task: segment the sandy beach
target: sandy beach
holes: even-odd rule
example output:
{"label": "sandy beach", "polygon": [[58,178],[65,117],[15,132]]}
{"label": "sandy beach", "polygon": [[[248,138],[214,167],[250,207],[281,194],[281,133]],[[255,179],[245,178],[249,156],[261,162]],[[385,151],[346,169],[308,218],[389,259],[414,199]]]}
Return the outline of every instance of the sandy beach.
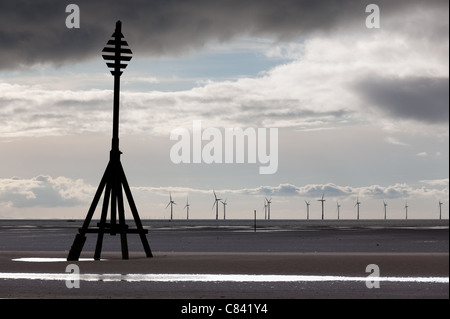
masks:
{"label": "sandy beach", "polygon": [[[136,236],[129,235],[130,260],[121,260],[119,237],[106,236],[101,262],[90,260],[74,262],[65,261],[79,222],[61,222],[52,224],[43,222],[31,226],[24,223],[3,223],[0,232],[0,264],[1,298],[95,298],[202,299],[296,299],[321,298],[448,298],[449,255],[448,250],[448,221],[438,221],[414,226],[412,222],[401,225],[392,224],[388,227],[367,223],[368,226],[340,223],[339,227],[332,223],[312,224],[308,225],[273,221],[255,231],[244,223],[229,222],[219,225],[195,225],[195,221],[147,225],[150,231],[148,238],[154,254],[154,258],[146,258]],[[80,275],[100,275],[96,280],[81,280],[79,288],[67,289],[66,280],[48,279],[45,274],[68,275],[65,268],[71,264],[78,265]],[[380,287],[369,289],[366,284],[370,274],[365,268],[372,264],[379,266],[380,278],[395,278],[392,281],[380,281]],[[81,258],[92,259],[95,235],[88,238]],[[447,282],[418,281],[414,278],[447,278]],[[198,275],[217,275],[213,281],[206,280]],[[245,280],[233,279],[235,275],[248,275]],[[28,279],[29,274],[38,274],[38,279]],[[138,280],[129,280],[129,275],[137,276]],[[7,276],[15,273],[19,279]],[[25,258],[40,258],[39,262],[35,259],[30,261]],[[336,280],[329,280],[329,276],[336,276]],[[403,282],[396,278],[408,278]]]}

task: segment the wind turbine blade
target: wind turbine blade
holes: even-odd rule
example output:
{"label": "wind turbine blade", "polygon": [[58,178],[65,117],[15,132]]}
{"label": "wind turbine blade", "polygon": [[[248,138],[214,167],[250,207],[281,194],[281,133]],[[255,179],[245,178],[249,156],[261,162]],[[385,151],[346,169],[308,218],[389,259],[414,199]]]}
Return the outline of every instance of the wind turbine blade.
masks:
{"label": "wind turbine blade", "polygon": [[165,207],[167,208],[171,203],[169,201],[169,204]]}

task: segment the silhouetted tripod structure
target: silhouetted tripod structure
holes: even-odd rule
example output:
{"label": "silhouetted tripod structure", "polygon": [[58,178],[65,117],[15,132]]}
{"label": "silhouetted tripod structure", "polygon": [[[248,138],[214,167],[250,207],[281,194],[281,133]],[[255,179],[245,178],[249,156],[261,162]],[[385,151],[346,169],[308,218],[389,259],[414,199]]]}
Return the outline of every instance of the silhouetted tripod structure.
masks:
{"label": "silhouetted tripod structure", "polygon": [[[123,40],[124,37],[121,32],[121,22],[117,20],[116,28],[111,40],[107,41],[107,45],[103,50],[103,57],[107,62],[107,66],[111,69],[111,73],[114,77],[113,131],[112,146],[110,153],[110,159],[83,224],[75,238],[67,259],[69,261],[75,261],[79,259],[82,250],[85,242],[87,233],[98,233],[94,259],[99,260],[100,258],[104,233],[114,235],[119,234],[121,239],[122,259],[128,259],[128,254],[127,233],[135,233],[139,234],[147,257],[152,257],[152,253],[146,237],[148,230],[144,230],[123,169],[120,159],[122,153],[119,149],[119,105],[120,83],[121,70],[125,69],[127,65],[123,63],[131,60],[132,51],[128,47],[127,42]],[[124,201],[123,190],[126,196],[136,225],[136,229],[131,229],[126,225],[125,220]],[[103,204],[100,221],[95,228],[88,228],[98,203],[101,197],[104,189]],[[109,201],[111,206],[110,222],[107,221]],[[119,219],[117,222],[117,214]]]}

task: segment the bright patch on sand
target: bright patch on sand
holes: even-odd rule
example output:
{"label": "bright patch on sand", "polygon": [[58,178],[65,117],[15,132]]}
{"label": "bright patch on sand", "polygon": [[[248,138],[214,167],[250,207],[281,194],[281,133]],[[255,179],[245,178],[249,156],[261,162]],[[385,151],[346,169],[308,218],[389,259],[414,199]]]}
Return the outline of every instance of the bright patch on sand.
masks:
{"label": "bright patch on sand", "polygon": [[[24,258],[16,258],[11,260],[13,261],[32,262],[38,263],[41,262],[67,262],[67,259],[65,258],[51,258],[33,257],[28,257]],[[77,261],[94,261],[94,259],[92,258],[81,258]],[[104,260],[106,259],[102,259],[100,260]]]}
{"label": "bright patch on sand", "polygon": [[[84,281],[92,281],[115,282],[121,281],[132,282],[332,282],[337,282],[341,281],[352,282],[366,282],[367,280],[385,282],[405,282],[428,283],[449,283],[449,277],[362,277],[340,276],[296,275],[254,275],[232,274],[79,274],[79,280]],[[0,273],[0,279],[45,280],[74,280],[73,274],[59,273]]]}

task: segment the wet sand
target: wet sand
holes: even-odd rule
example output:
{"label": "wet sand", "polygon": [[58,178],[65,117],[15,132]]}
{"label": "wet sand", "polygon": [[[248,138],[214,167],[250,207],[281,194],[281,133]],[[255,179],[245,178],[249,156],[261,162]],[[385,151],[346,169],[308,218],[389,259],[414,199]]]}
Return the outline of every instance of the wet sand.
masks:
{"label": "wet sand", "polygon": [[[102,254],[103,261],[53,262],[35,262],[13,261],[17,258],[33,257],[48,258],[65,258],[76,230],[73,226],[67,227],[51,226],[26,229],[11,225],[0,230],[0,273],[43,273],[65,274],[66,265],[77,264],[81,274],[225,274],[275,275],[334,276],[367,277],[366,266],[370,264],[379,265],[380,277],[437,277],[444,278],[449,276],[448,229],[444,224],[420,229],[408,226],[403,228],[364,228],[359,227],[339,228],[288,229],[284,227],[261,230],[255,233],[248,228],[212,228],[208,226],[193,229],[182,227],[153,229],[148,236],[155,258],[145,258],[138,238],[130,239],[130,260],[121,260],[119,236],[107,236]],[[264,282],[191,282],[187,281],[161,282],[142,281],[130,282],[125,280],[113,282],[99,281],[81,281],[79,289],[68,289],[62,280],[0,279],[0,298],[195,298],[234,299],[261,298],[266,299],[331,298],[449,298],[449,283],[381,282],[379,289],[368,289],[364,281]],[[89,236],[81,258],[92,258],[95,236]]]}
{"label": "wet sand", "polygon": [[[380,276],[389,277],[448,277],[449,263],[448,254],[440,253],[246,253],[156,253],[154,258],[146,258],[140,253],[134,253],[130,260],[121,260],[119,253],[104,253],[104,261],[54,262],[32,262],[12,261],[16,258],[41,256],[47,258],[65,257],[61,252],[27,252],[0,252],[0,268],[2,272],[25,273],[46,273],[65,274],[67,264],[78,264],[81,274],[207,274],[296,275],[300,274],[308,276],[317,275],[367,277],[366,266],[370,264],[377,264],[380,269]],[[38,280],[3,280],[0,290],[0,297],[5,298],[166,298],[261,298],[266,299],[279,298],[283,299],[302,298],[448,298],[448,284],[418,283],[402,283],[380,282],[380,289],[368,289],[364,282],[296,282],[292,283],[218,282],[199,283],[193,282],[110,282],[103,281],[91,282],[82,281],[79,289],[68,289],[64,281]]]}

